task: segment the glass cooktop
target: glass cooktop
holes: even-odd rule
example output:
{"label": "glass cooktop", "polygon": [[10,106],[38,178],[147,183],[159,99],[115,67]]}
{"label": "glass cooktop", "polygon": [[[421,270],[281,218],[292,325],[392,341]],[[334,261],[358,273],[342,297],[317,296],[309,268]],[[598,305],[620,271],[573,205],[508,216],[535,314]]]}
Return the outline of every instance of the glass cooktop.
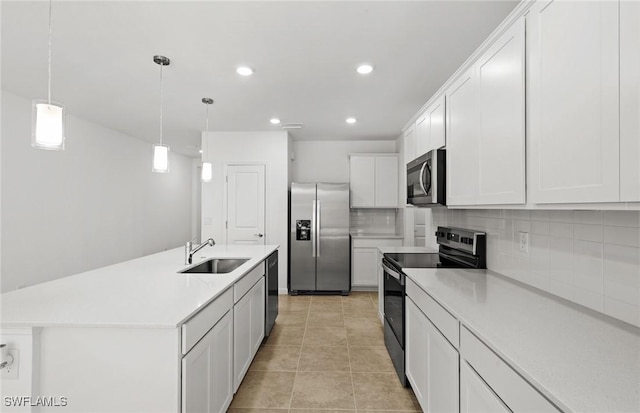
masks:
{"label": "glass cooktop", "polygon": [[384,257],[392,266],[401,271],[405,268],[465,268],[465,266],[459,263],[442,257],[437,253],[385,253]]}

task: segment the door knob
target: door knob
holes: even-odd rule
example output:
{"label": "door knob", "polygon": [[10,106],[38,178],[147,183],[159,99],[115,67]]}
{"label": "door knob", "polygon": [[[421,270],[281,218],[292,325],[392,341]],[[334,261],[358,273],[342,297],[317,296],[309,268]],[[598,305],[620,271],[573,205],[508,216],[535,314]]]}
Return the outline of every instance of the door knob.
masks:
{"label": "door knob", "polygon": [[264,236],[264,234],[262,233],[256,233],[258,234],[254,234],[254,236],[260,237],[260,238]]}

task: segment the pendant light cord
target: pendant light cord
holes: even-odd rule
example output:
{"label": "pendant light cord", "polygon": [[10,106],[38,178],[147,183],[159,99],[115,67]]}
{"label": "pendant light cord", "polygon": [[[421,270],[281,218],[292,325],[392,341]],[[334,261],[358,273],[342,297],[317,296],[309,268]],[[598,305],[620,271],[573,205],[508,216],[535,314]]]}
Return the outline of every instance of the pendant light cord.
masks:
{"label": "pendant light cord", "polygon": [[162,78],[163,64],[160,64],[160,145],[162,145],[163,133],[163,95]]}
{"label": "pendant light cord", "polygon": [[51,59],[52,53],[51,54],[52,46],[52,0],[49,0],[49,11],[48,22],[49,26],[48,57],[48,104],[51,105],[51,63],[52,57]]}
{"label": "pendant light cord", "polygon": [[210,131],[209,130],[209,104],[206,104],[206,132]]}

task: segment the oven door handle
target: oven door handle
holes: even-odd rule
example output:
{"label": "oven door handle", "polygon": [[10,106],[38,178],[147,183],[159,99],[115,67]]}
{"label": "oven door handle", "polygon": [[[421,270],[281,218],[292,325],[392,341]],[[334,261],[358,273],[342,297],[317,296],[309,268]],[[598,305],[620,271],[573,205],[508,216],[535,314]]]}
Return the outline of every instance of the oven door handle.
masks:
{"label": "oven door handle", "polygon": [[382,265],[384,272],[388,274],[399,281],[401,285],[404,285],[404,280],[400,273],[390,268],[382,262],[381,266]]}

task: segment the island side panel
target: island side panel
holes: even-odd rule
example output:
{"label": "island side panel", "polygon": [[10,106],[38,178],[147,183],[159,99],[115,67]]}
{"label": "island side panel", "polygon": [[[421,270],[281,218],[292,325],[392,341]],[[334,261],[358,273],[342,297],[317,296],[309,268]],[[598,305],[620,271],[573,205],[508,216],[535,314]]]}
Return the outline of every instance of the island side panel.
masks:
{"label": "island side panel", "polygon": [[[49,327],[42,329],[40,336],[40,393],[44,396],[65,396],[69,405],[64,408],[64,412],[180,412],[180,340],[179,329],[163,328],[135,328]],[[41,408],[42,412],[59,411],[60,407]]]}

